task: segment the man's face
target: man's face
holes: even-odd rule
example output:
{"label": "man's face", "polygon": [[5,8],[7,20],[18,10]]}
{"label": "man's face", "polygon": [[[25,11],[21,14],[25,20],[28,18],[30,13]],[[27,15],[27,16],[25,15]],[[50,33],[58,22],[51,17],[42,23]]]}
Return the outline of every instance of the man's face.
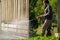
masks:
{"label": "man's face", "polygon": [[43,1],[44,6],[46,7],[48,5]]}

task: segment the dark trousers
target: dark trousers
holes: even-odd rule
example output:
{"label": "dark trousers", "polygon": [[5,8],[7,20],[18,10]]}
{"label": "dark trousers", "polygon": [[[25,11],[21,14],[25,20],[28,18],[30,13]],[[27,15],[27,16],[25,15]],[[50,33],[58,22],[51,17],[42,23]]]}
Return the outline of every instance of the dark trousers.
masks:
{"label": "dark trousers", "polygon": [[47,35],[51,34],[50,30],[51,30],[52,21],[50,20],[45,20],[43,26],[42,31],[42,35],[44,35],[46,30],[47,30]]}

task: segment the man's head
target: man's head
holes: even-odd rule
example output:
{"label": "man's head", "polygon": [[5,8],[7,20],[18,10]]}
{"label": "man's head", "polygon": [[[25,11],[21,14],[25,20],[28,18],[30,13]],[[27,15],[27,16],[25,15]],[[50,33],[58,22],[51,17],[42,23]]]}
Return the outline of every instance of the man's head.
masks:
{"label": "man's head", "polygon": [[43,3],[45,7],[49,4],[49,1],[48,0],[44,0]]}

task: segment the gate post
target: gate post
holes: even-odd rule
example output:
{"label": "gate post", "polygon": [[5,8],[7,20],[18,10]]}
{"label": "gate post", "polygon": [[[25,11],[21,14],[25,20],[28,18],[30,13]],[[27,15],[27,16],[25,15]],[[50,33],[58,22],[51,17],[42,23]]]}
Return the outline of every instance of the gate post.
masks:
{"label": "gate post", "polygon": [[60,0],[58,0],[58,17],[57,28],[57,34],[54,36],[60,36],[60,10],[59,12],[60,8],[60,3],[59,5],[60,1]]}

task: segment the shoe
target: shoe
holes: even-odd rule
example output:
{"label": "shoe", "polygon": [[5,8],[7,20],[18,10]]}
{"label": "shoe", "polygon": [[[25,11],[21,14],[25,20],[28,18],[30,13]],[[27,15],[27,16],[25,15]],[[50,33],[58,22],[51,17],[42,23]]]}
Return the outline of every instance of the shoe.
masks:
{"label": "shoe", "polygon": [[46,36],[51,36],[52,35],[50,31],[48,32],[47,32]]}

